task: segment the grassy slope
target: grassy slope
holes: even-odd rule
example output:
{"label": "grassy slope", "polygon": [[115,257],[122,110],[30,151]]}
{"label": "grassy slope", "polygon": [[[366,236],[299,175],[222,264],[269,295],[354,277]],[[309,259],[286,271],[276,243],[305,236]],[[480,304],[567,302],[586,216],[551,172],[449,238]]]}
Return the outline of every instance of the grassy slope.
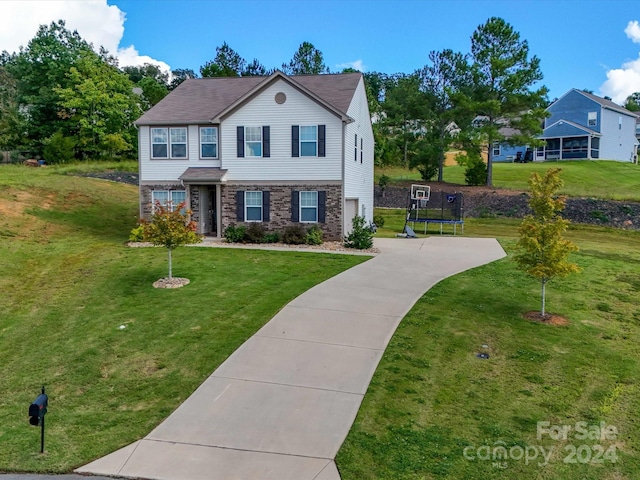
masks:
{"label": "grassy slope", "polygon": [[[316,283],[367,259],[353,256],[184,247],[174,253],[174,274],[191,278],[191,285],[177,290],[155,290],[150,283],[166,274],[167,262],[165,249],[127,249],[124,244],[137,215],[137,187],[90,179],[60,175],[56,173],[86,169],[77,167],[37,169],[7,166],[0,168],[0,377],[0,471],[33,471],[64,472],[144,436],[188,396],[223,360],[289,301]],[[27,407],[45,383],[50,397],[47,431],[46,456],[38,455],[40,430],[27,424]]]}
{"label": "grassy slope", "polygon": [[[640,476],[640,425],[636,419],[640,406],[640,309],[637,301],[640,289],[640,237],[639,233],[581,226],[573,228],[567,235],[582,248],[573,258],[583,269],[581,273],[548,284],[548,310],[569,317],[569,326],[555,327],[523,321],[521,313],[539,308],[539,283],[522,275],[510,257],[445,280],[428,292],[402,321],[377,370],[356,421],[337,458],[343,480],[390,479],[414,480],[439,479],[634,479]],[[464,447],[495,446],[501,442],[510,447],[542,446],[556,450],[548,466],[540,467],[536,461],[509,460],[498,468],[490,461],[464,459]],[[580,440],[571,433],[567,443],[535,438],[537,421],[574,425],[581,420],[595,426],[602,421],[617,427],[620,433],[616,441]],[[514,251],[517,223],[501,220],[467,222],[466,233],[471,236],[498,236],[511,257]],[[599,444],[606,449],[615,444],[618,462],[564,464],[572,447]],[[474,356],[487,343],[490,360],[479,360]],[[392,228],[400,219],[391,218]]]}
{"label": "grassy slope", "polygon": [[[640,166],[627,163],[608,161],[565,161],[553,162],[518,164],[512,163],[494,163],[494,187],[522,190],[528,189],[527,182],[532,172],[537,172],[541,174],[550,168],[562,168],[562,177],[565,183],[562,193],[571,196],[600,198],[607,199],[640,201]],[[444,181],[459,184],[465,184],[464,168],[459,166],[449,166],[444,169]],[[410,180],[419,182],[419,174],[405,169],[393,168],[385,170],[385,174],[389,176],[394,180]],[[376,170],[376,181],[382,173],[382,170]]]}

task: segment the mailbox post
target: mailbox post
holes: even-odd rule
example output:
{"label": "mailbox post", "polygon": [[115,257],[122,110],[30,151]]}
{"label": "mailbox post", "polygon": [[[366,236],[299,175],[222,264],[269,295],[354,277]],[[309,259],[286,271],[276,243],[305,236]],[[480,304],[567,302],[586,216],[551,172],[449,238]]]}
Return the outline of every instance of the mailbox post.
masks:
{"label": "mailbox post", "polygon": [[42,392],[29,407],[29,424],[36,426],[41,425],[41,448],[40,453],[44,453],[45,418],[45,414],[47,413],[48,397],[45,393],[45,386],[42,387]]}

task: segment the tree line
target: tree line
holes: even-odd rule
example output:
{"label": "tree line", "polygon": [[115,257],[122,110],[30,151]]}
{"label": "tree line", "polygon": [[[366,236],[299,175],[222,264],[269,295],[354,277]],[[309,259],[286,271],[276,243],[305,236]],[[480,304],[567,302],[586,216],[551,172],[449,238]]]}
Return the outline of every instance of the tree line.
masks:
{"label": "tree line", "polygon": [[[5,51],[0,54],[0,151],[10,151],[15,154],[43,158],[49,162],[136,156],[137,136],[133,122],[185,80],[199,77],[193,70],[178,68],[169,73],[152,64],[119,67],[117,59],[102,47],[97,51],[76,32],[67,29],[64,21],[60,20],[49,25],[41,25],[33,39],[17,52],[11,53]],[[270,75],[276,69],[267,69],[256,59],[248,63],[226,43],[216,48],[216,56],[200,68],[201,77]],[[303,42],[290,61],[281,65],[281,70],[291,75],[328,73],[322,53],[308,42]]]}
{"label": "tree line", "polygon": [[[469,53],[460,53],[449,49],[429,52],[425,66],[409,74],[363,73],[376,141],[375,160],[378,166],[399,165],[417,169],[425,181],[437,177],[441,182],[445,153],[455,146],[465,153],[458,160],[467,166],[467,183],[492,184],[492,144],[537,145],[548,101],[546,88],[540,84],[543,78],[539,57],[530,55],[528,42],[504,19],[491,17],[471,34]],[[75,159],[94,159],[136,155],[137,143],[133,121],[188,78],[227,76],[267,76],[277,69],[264,66],[257,58],[247,61],[225,42],[216,48],[215,57],[200,67],[199,72],[178,68],[169,73],[152,64],[119,67],[116,58],[102,48],[97,51],[76,32],[69,31],[62,20],[40,27],[34,38],[17,53],[0,53],[0,150],[18,151],[54,162]],[[309,42],[303,42],[290,60],[277,68],[290,75],[330,73],[321,51]],[[640,110],[640,92],[629,97],[625,106],[631,110]],[[484,151],[489,159],[486,163],[481,159]]]}

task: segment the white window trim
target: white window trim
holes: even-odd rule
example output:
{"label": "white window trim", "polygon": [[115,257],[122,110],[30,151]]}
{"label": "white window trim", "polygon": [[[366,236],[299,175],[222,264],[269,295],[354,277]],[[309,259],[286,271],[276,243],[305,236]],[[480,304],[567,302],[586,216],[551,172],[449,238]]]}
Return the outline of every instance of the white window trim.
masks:
{"label": "white window trim", "polygon": [[498,142],[494,142],[493,146],[492,147],[492,158],[496,156],[500,156],[501,154],[501,146]]}
{"label": "white window trim", "polygon": [[260,207],[260,220],[248,220],[248,208],[256,208],[258,205],[247,205],[247,194],[257,192],[249,190],[244,192],[244,216],[245,222],[252,223],[259,223],[264,221],[264,196],[262,191],[259,191],[260,195],[261,202]]}
{"label": "white window trim", "polygon": [[[259,158],[263,157],[264,151],[262,126],[245,126],[244,138],[245,146],[245,157],[255,158]],[[247,130],[250,128],[257,128],[259,132],[260,136],[260,141],[256,140],[250,141],[246,138],[248,138]],[[248,148],[249,143],[260,143],[260,155],[251,155],[251,148]]]}
{"label": "white window trim", "polygon": [[[199,126],[199,158],[205,160],[214,160],[219,158],[219,128],[216,126]],[[206,157],[202,156],[202,149],[203,143],[202,138],[202,129],[206,129],[212,128],[216,130],[216,142],[207,142],[203,144],[215,144],[216,146],[216,157]]]}
{"label": "white window trim", "polygon": [[593,112],[588,112],[588,117],[587,126],[591,127],[592,126],[597,126],[597,111],[591,111]]}
{"label": "white window trim", "polygon": [[[317,191],[300,191],[298,200],[299,204],[299,214],[298,218],[300,223],[318,223],[319,209],[319,197]],[[315,220],[311,221],[312,220],[302,220],[302,212],[303,208],[308,209],[315,207],[303,206],[302,203],[302,193],[315,193],[316,200],[315,211]]]}
{"label": "white window trim", "polygon": [[156,201],[154,197],[156,193],[166,193],[168,198],[163,206],[169,206],[171,211],[173,211],[176,205],[177,205],[181,202],[174,203],[173,198],[173,193],[179,192],[184,193],[185,206],[182,210],[183,215],[186,210],[187,194],[185,190],[174,189],[176,190],[153,190],[151,193],[152,209],[155,213],[155,205]]}
{"label": "white window trim", "polygon": [[[318,157],[318,125],[299,125],[299,157]],[[315,141],[306,140],[302,141],[302,128],[308,128],[312,126],[315,130]],[[303,155],[302,144],[305,143],[315,143],[315,155]]]}
{"label": "white window trim", "polygon": [[[188,160],[189,151],[188,138],[189,136],[187,127],[150,127],[150,158],[155,160],[156,159],[163,159]],[[176,129],[180,129],[185,130],[185,156],[176,157],[172,156],[172,145],[181,145],[184,143],[172,143],[171,138],[171,131]],[[153,142],[153,130],[164,130],[166,134],[167,141],[165,145],[167,146],[167,156],[159,157],[153,156],[153,146],[161,144]]]}

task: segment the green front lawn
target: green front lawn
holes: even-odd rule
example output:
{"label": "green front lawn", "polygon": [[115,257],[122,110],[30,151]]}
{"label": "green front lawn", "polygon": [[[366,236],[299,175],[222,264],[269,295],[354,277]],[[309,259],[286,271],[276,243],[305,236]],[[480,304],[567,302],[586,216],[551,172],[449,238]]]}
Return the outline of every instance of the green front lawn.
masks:
{"label": "green front lawn", "polygon": [[[156,290],[151,283],[167,274],[167,250],[159,248],[130,249],[124,245],[137,216],[137,187],[58,174],[86,169],[78,166],[29,170],[24,167],[0,167],[0,391],[0,471],[66,472],[143,437],[178,406],[212,371],[288,302],[312,286],[366,259],[358,256],[190,247],[179,248],[174,255],[174,275],[190,278],[191,284],[178,290]],[[39,429],[28,425],[28,407],[44,384],[50,397],[45,455],[39,455]]]}
{"label": "green front lawn", "polygon": [[[476,480],[505,479],[634,479],[640,477],[640,306],[640,233],[578,226],[566,234],[582,248],[573,258],[583,272],[548,284],[547,310],[567,317],[568,326],[552,326],[529,322],[521,317],[523,312],[539,309],[539,283],[522,275],[511,258],[515,248],[516,226],[506,220],[477,220],[485,223],[467,222],[465,232],[470,236],[487,234],[498,236],[510,257],[442,281],[422,298],[400,324],[374,376],[355,423],[336,459],[343,480],[389,479],[408,480],[446,479]],[[618,435],[604,439],[582,438],[576,428],[600,429],[600,422],[617,428]],[[555,440],[543,432],[538,440],[538,422],[572,427],[565,440]],[[503,446],[510,452],[507,459],[494,458],[494,449]],[[528,448],[530,458],[537,447],[538,458],[528,460],[517,456]],[[540,447],[552,455],[544,467]],[[400,223],[393,212],[387,218],[393,226]],[[489,359],[478,359],[477,353],[489,353]]]}

